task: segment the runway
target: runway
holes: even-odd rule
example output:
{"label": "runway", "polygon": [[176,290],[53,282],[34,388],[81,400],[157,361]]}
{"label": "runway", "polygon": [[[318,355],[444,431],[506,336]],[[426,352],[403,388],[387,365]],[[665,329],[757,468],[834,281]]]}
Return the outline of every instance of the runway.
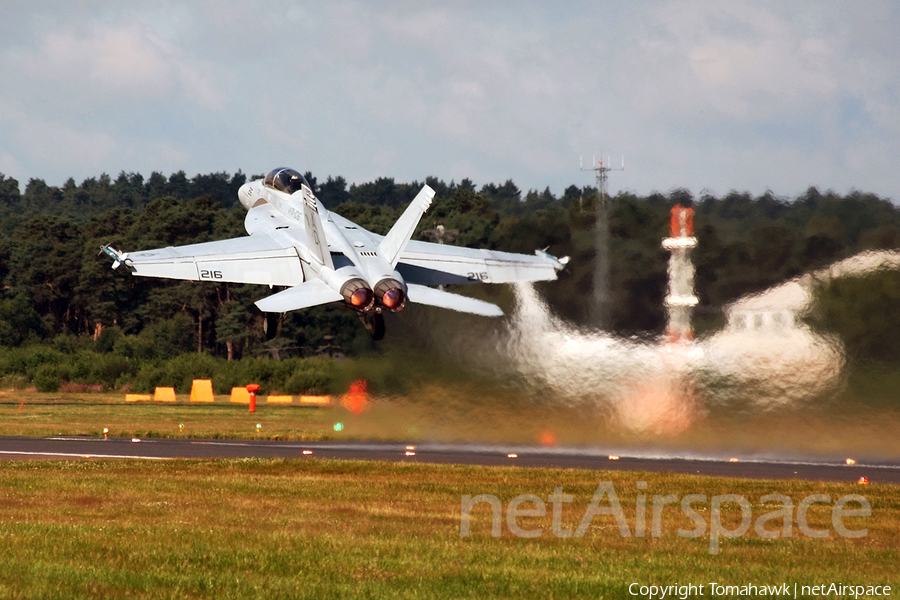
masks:
{"label": "runway", "polygon": [[546,467],[579,469],[666,472],[738,478],[767,479],[794,479],[828,481],[856,481],[865,476],[871,484],[884,483],[900,484],[900,462],[858,462],[852,466],[837,460],[732,459],[728,457],[640,455],[635,451],[614,453],[607,450],[572,448],[477,446],[457,444],[419,444],[355,442],[308,442],[176,439],[143,439],[71,437],[34,438],[0,437],[0,460],[98,459],[107,458],[158,460],[234,458],[280,458],[358,460],[527,467]]}

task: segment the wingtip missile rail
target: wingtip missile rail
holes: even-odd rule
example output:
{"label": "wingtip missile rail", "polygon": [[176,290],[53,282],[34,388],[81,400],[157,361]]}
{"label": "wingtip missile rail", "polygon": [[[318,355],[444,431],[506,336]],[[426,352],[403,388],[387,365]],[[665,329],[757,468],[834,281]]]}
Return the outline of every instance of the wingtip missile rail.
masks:
{"label": "wingtip missile rail", "polygon": [[554,267],[557,271],[561,270],[569,263],[570,257],[566,256],[559,258],[547,252],[548,248],[535,250],[535,255],[546,258],[550,260],[554,263]]}
{"label": "wingtip missile rail", "polygon": [[112,269],[117,269],[121,264],[125,264],[127,259],[127,254],[112,248],[110,244],[100,246],[101,252],[106,254],[113,259]]}

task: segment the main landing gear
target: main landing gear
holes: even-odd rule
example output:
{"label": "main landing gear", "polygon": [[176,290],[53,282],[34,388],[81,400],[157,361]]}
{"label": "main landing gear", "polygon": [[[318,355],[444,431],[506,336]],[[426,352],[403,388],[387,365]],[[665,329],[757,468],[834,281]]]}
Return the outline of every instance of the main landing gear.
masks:
{"label": "main landing gear", "polygon": [[[360,319],[371,336],[374,341],[380,341],[384,336],[386,331],[384,317],[380,308],[377,308],[366,313],[357,313]],[[283,319],[284,315],[280,313],[265,313],[264,328],[265,337],[266,341],[271,341],[276,337],[280,325]]]}
{"label": "main landing gear", "polygon": [[265,313],[264,329],[266,341],[272,341],[276,336],[280,322],[283,315],[279,313]]}
{"label": "main landing gear", "polygon": [[377,308],[367,313],[359,313],[359,317],[374,341],[379,341],[385,336],[385,326],[384,317],[380,309]]}

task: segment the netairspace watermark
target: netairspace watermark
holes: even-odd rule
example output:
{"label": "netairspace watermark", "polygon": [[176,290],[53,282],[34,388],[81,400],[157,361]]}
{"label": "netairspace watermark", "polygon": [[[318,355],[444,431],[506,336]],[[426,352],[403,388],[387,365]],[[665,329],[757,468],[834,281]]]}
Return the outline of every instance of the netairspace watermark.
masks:
{"label": "netairspace watermark", "polygon": [[803,596],[820,596],[849,598],[891,596],[891,586],[853,585],[833,583],[814,585],[789,584],[769,585],[746,584],[738,585],[726,585],[715,582],[700,584],[644,585],[633,583],[628,588],[629,595],[650,600],[686,600],[692,597],[706,594],[714,596],[733,596],[743,598],[757,596],[797,598]]}
{"label": "netairspace watermark", "polygon": [[[791,498],[782,494],[766,494],[759,499],[761,503],[778,503],[781,507],[761,515],[753,522],[752,505],[745,497],[737,494],[716,495],[709,498],[704,494],[690,494],[680,498],[675,494],[652,496],[650,535],[656,538],[662,536],[662,517],[665,506],[675,505],[695,524],[693,529],[677,529],[680,537],[695,538],[708,534],[710,555],[718,554],[720,538],[737,538],[746,534],[752,524],[757,535],[763,538],[789,538],[793,536],[794,506]],[[543,535],[543,528],[525,529],[516,521],[520,517],[546,517],[548,502],[551,506],[552,518],[551,533],[558,538],[584,537],[594,517],[613,517],[622,537],[631,537],[632,533],[612,482],[604,481],[599,485],[578,526],[574,531],[561,528],[563,504],[574,502],[574,496],[563,493],[563,487],[556,487],[546,502],[535,494],[522,494],[512,499],[506,507],[505,523],[513,535],[523,538],[535,538]],[[807,511],[815,504],[831,505],[831,524],[836,534],[846,538],[860,538],[868,535],[868,529],[848,529],[843,522],[844,517],[871,517],[871,504],[863,495],[855,494],[843,495],[832,504],[831,496],[826,494],[813,494],[802,498],[796,508],[796,522],[801,534],[811,538],[826,538],[830,536],[830,529],[813,529],[807,522]],[[491,533],[492,537],[500,537],[504,520],[502,502],[495,496],[487,493],[475,496],[463,495],[461,505],[460,537],[470,536],[471,510],[480,503],[487,503],[492,510]],[[647,537],[647,495],[637,494],[633,537]],[[741,510],[741,523],[732,530],[722,524],[722,509],[736,504]],[[646,489],[647,483],[639,480],[635,486],[640,490]],[[709,513],[708,523],[698,510]],[[765,525],[776,526],[780,523],[780,528],[767,529]],[[859,507],[846,507],[850,503],[856,503]]]}

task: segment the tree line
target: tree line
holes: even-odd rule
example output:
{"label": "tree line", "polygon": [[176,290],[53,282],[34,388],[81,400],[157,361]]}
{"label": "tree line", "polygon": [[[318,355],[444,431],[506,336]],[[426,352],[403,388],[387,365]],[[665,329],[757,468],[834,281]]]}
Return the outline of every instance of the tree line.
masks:
{"label": "tree line", "polygon": [[[183,353],[200,352],[230,358],[280,351],[306,356],[336,348],[351,354],[369,353],[374,347],[352,313],[336,306],[289,313],[277,341],[265,344],[261,317],[252,302],[270,293],[260,286],[165,281],[139,278],[111,270],[109,258],[97,255],[100,244],[110,243],[126,251],[200,242],[243,235],[244,210],[237,201],[237,190],[249,178],[243,174],[214,173],[190,178],[180,172],[171,175],[122,173],[114,179],[106,175],[56,187],[32,178],[21,192],[18,181],[0,174],[0,346],[14,347],[69,336],[92,339],[130,359],[168,359]],[[859,191],[843,195],[811,188],[797,198],[781,198],[770,192],[757,196],[735,190],[719,197],[708,194],[695,197],[683,188],[641,196],[623,191],[609,202],[611,329],[622,335],[660,334],[664,327],[667,253],[660,248],[674,204],[691,205],[695,210],[697,307],[694,320],[699,333],[722,326],[724,306],[730,301],[859,252],[900,247],[900,211],[890,200]],[[413,237],[460,245],[530,253],[546,246],[552,254],[572,257],[557,281],[541,286],[541,292],[561,319],[590,326],[597,196],[595,187],[571,185],[558,197],[548,190],[523,192],[512,181],[478,186],[468,179],[448,183],[431,177],[422,182],[399,183],[388,177],[350,186],[342,176],[321,180],[306,172],[314,191],[327,207],[377,233],[384,235],[425,182],[436,190],[436,199]]]}

